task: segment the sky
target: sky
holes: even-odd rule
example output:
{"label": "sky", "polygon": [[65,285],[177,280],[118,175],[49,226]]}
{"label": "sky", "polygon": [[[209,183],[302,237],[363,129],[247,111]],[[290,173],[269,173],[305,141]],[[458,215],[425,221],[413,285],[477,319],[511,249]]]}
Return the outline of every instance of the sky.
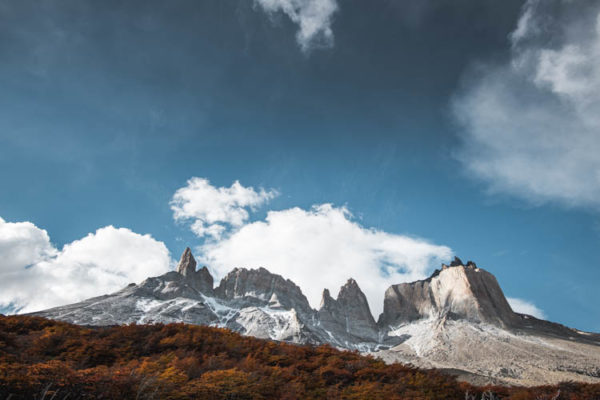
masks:
{"label": "sky", "polygon": [[494,273],[514,309],[584,330],[600,332],[600,155],[600,2],[583,0],[452,0],[180,0],[174,1],[0,0],[0,311],[8,313],[33,311],[107,293],[172,269],[187,245],[218,279],[235,267],[263,267],[297,282],[315,308],[325,287],[334,293],[351,276],[365,292],[375,316],[381,311],[384,290],[391,284],[423,278],[456,255]]}

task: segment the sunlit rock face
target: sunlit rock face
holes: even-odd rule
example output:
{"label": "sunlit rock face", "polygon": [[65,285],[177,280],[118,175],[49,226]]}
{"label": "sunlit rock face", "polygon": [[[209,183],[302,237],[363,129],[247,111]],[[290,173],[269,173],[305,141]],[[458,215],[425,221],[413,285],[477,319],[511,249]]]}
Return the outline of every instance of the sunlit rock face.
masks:
{"label": "sunlit rock face", "polygon": [[600,381],[600,335],[582,332],[512,311],[494,276],[471,262],[464,263],[457,258],[424,280],[393,285],[385,292],[384,311],[376,323],[371,313],[367,299],[356,281],[349,279],[340,289],[335,300],[325,288],[319,310],[312,309],[300,288],[293,282],[264,268],[254,269],[236,268],[226,275],[215,289],[213,278],[206,266],[199,269],[191,251],[186,248],[176,269],[161,276],[148,278],[139,284],[131,284],[117,292],[33,314],[83,325],[108,325],[138,323],[164,323],[179,322],[227,328],[244,334],[266,339],[303,344],[325,344],[375,355],[389,361],[401,361],[424,367],[444,368],[459,372],[463,378],[479,384],[486,383],[532,384],[555,383],[566,380]]}
{"label": "sunlit rock face", "polygon": [[483,322],[507,327],[514,326],[518,323],[518,317],[512,310],[494,276],[470,262],[465,265],[457,257],[449,266],[443,265],[441,270],[437,270],[427,279],[415,282],[392,285],[385,293],[383,314],[380,316],[379,325],[383,327],[396,325],[424,318],[439,317],[454,319],[463,319],[475,322]]}

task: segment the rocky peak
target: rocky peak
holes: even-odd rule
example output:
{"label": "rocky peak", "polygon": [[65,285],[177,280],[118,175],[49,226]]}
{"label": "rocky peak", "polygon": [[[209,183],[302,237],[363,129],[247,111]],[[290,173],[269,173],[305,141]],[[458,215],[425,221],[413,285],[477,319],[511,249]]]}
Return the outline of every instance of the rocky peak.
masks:
{"label": "rocky peak", "polygon": [[368,302],[366,297],[359,287],[357,283],[354,279],[350,278],[346,283],[346,284],[341,287],[337,297],[337,303],[348,310],[348,314],[356,318],[367,322],[375,327],[375,322],[369,308]]}
{"label": "rocky peak", "polygon": [[336,334],[349,334],[358,338],[377,341],[378,337],[378,329],[369,307],[366,297],[354,279],[349,279],[340,289],[336,300],[334,300],[327,289],[324,290],[320,308],[318,312],[319,318],[322,324],[325,329]]}
{"label": "rocky peak", "polygon": [[187,247],[184,251],[181,257],[178,265],[176,271],[185,277],[185,282],[195,289],[205,294],[211,294],[213,291],[213,287],[214,283],[213,278],[206,266],[203,267],[197,271],[196,270],[197,263],[189,247]]}
{"label": "rocky peak", "polygon": [[279,275],[271,273],[263,267],[256,269],[236,268],[224,277],[215,291],[216,295],[222,299],[231,300],[239,299],[241,300],[252,301],[258,304],[265,305],[276,298],[279,305],[284,308],[289,309],[294,308],[298,311],[309,312],[311,311],[308,301],[300,289],[294,282]]}
{"label": "rocky peak", "polygon": [[207,294],[212,294],[214,285],[214,280],[207,267],[204,266],[195,272],[194,287],[201,292]]}
{"label": "rocky peak", "polygon": [[330,294],[330,292],[327,288],[323,290],[322,297],[319,309],[330,308],[331,306],[335,301]]}
{"label": "rocky peak", "polygon": [[460,266],[464,265],[462,261],[459,257],[455,256],[453,260],[450,264],[451,267]]}
{"label": "rocky peak", "polygon": [[338,295],[338,301],[340,298],[340,296],[350,296],[355,295],[362,294],[362,292],[359,287],[357,283],[353,278],[349,278],[345,284],[341,287],[339,292]]}
{"label": "rocky peak", "polygon": [[500,287],[492,274],[478,267],[471,261],[466,265],[456,256],[449,266],[443,264],[441,270],[437,270],[427,279],[419,281],[394,285],[387,289],[384,300],[384,311],[380,317],[379,326],[393,326],[423,318],[441,316],[495,324],[501,326],[515,326],[517,317],[512,311]]}
{"label": "rocky peak", "polygon": [[181,257],[178,265],[176,271],[186,277],[191,277],[195,273],[197,264],[195,259],[193,256],[190,248],[186,247]]}
{"label": "rocky peak", "polygon": [[[441,271],[452,267],[456,267],[465,266],[472,269],[477,268],[477,266],[474,262],[469,260],[465,265],[462,260],[459,257],[455,256],[452,262],[451,262],[449,266],[443,263],[442,263],[441,267]],[[440,271],[440,270],[436,269],[430,278],[438,275]]]}

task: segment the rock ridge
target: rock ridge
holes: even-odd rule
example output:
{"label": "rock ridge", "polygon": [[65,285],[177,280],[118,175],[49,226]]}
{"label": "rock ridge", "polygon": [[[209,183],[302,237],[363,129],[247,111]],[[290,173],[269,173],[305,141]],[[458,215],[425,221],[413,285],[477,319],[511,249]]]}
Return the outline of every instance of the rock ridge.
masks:
{"label": "rock ridge", "polygon": [[261,267],[257,269],[236,268],[227,274],[221,281],[214,293],[219,298],[231,301],[249,301],[257,304],[264,305],[273,302],[284,308],[295,308],[302,312],[308,312],[312,311],[308,301],[298,286],[294,282],[279,275],[271,273],[266,269]]}

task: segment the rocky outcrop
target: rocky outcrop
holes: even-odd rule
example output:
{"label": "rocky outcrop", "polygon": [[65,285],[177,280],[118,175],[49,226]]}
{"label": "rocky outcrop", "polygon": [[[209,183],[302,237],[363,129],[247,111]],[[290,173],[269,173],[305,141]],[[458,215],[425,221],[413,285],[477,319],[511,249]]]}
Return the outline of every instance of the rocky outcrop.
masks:
{"label": "rocky outcrop", "polygon": [[181,257],[178,265],[176,269],[177,273],[185,277],[185,282],[190,286],[204,294],[211,295],[213,292],[214,281],[212,276],[206,266],[197,271],[196,270],[197,263],[189,247],[187,247],[184,251]]}
{"label": "rocky outcrop", "polygon": [[214,280],[207,267],[203,265],[203,267],[196,271],[193,281],[193,287],[203,293],[208,295],[212,295],[214,290]]}
{"label": "rocky outcrop", "polygon": [[196,289],[192,287],[191,283],[187,278],[176,272],[172,271],[158,277],[154,277],[148,278],[139,284],[128,287],[130,294],[134,296],[154,298],[161,300],[168,300],[178,298],[200,299],[201,295]]}
{"label": "rocky outcrop", "polygon": [[186,248],[182,254],[180,260],[176,269],[177,272],[186,277],[190,277],[194,275],[196,271],[197,262],[193,256],[190,248],[186,246]]}
{"label": "rocky outcrop", "polygon": [[266,305],[271,303],[280,308],[291,309],[295,309],[300,312],[312,312],[308,301],[298,286],[290,280],[285,279],[279,275],[270,272],[264,268],[252,269],[236,268],[224,277],[215,291],[216,296],[224,300],[251,303],[258,305]]}
{"label": "rocky outcrop", "polygon": [[485,270],[476,267],[474,263],[470,262],[465,266],[460,259],[456,258],[449,266],[443,265],[441,270],[437,270],[427,279],[414,282],[394,285],[387,289],[384,298],[384,310],[378,322],[380,327],[393,326],[424,318],[435,317],[442,317],[454,319],[464,319],[475,322],[484,322],[502,326],[510,327],[518,324],[519,318],[512,310],[494,276]]}
{"label": "rocky outcrop", "polygon": [[378,342],[379,338],[379,330],[371,313],[366,297],[354,279],[349,279],[346,284],[342,286],[338,294],[337,299],[333,299],[327,289],[324,290],[320,308],[318,312],[319,320],[323,328],[335,335],[347,334],[364,341]]}
{"label": "rocky outcrop", "polygon": [[453,260],[450,264],[451,267],[455,267],[464,265],[464,264],[460,258],[456,256],[455,256]]}

